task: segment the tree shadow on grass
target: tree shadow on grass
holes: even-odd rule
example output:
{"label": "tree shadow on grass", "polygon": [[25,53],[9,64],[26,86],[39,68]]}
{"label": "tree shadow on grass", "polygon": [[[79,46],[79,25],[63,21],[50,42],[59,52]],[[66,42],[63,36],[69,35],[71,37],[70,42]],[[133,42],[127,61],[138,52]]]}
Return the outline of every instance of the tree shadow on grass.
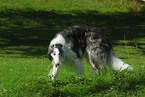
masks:
{"label": "tree shadow on grass", "polygon": [[[118,40],[123,40],[124,38],[124,33],[127,39],[128,40],[139,39],[145,37],[145,17],[144,19],[145,13],[145,9],[141,12],[137,12],[119,13],[119,12],[111,14],[112,13],[105,13],[103,14],[96,11],[89,10],[81,12],[81,11],[64,12],[54,11],[48,11],[50,12],[44,11],[35,11],[31,9],[27,9],[26,11],[18,10],[7,9],[0,12],[0,42],[1,48],[15,46],[23,46],[38,47],[36,50],[34,47],[33,51],[28,49],[18,49],[24,51],[23,55],[24,54],[29,55],[42,55],[48,53],[43,51],[46,50],[49,43],[56,33],[70,26],[78,25],[83,24],[90,26],[93,26],[99,29],[101,29],[104,34],[108,37],[111,42]],[[141,52],[145,52],[143,47]],[[114,45],[122,45],[118,43]],[[37,49],[40,47],[42,49]],[[38,53],[38,52],[42,52],[43,53]]]}

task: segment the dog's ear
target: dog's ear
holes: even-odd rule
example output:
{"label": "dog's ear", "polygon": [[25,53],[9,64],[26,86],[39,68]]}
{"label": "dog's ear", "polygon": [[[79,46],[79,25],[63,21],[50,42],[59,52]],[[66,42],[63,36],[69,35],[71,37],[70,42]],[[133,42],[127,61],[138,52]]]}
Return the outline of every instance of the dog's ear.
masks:
{"label": "dog's ear", "polygon": [[53,49],[55,45],[53,44],[49,46],[48,51],[48,55],[47,53],[48,58],[52,61],[53,57],[52,58],[51,54],[53,51]]}
{"label": "dog's ear", "polygon": [[56,45],[54,46],[59,48],[64,46],[61,44],[54,44]]}
{"label": "dog's ear", "polygon": [[59,49],[61,56],[63,56],[63,51],[62,47],[57,48]]}
{"label": "dog's ear", "polygon": [[62,50],[63,45],[61,44],[55,44],[55,48],[56,46],[59,50],[61,55],[63,56],[63,48]]}
{"label": "dog's ear", "polygon": [[54,48],[55,45],[53,43],[50,47],[50,48]]}
{"label": "dog's ear", "polygon": [[52,49],[48,49],[48,57],[52,62],[53,57],[52,59],[51,52],[52,54]]}

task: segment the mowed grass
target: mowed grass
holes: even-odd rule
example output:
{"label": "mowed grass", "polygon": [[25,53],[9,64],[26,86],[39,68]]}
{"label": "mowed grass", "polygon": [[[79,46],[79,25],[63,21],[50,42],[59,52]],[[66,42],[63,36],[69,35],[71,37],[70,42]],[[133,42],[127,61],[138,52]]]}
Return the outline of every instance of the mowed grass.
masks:
{"label": "mowed grass", "polygon": [[[30,97],[28,96],[37,97],[43,96],[46,97],[53,96],[55,97],[60,96],[64,97],[69,96],[77,96],[75,97],[84,96],[110,96],[108,97],[117,96],[131,96],[135,97],[136,96],[143,97],[145,94],[145,27],[145,13],[144,2],[140,2],[137,0],[71,0],[1,0],[0,3],[0,96],[5,97],[7,96],[12,97],[20,96],[21,97]],[[100,71],[97,76],[93,77],[91,67],[85,57],[83,57],[82,61],[84,69],[84,76],[80,76],[78,77],[75,71],[75,67],[70,65],[74,64],[70,61],[66,64],[60,67],[56,80],[52,82],[47,76],[52,66],[51,62],[47,59],[47,50],[49,43],[56,33],[70,26],[78,25],[83,24],[96,27],[101,30],[107,36],[111,43],[117,56],[127,63],[131,65],[134,69],[133,71],[128,71],[126,70],[121,72],[108,69],[105,71]]]}

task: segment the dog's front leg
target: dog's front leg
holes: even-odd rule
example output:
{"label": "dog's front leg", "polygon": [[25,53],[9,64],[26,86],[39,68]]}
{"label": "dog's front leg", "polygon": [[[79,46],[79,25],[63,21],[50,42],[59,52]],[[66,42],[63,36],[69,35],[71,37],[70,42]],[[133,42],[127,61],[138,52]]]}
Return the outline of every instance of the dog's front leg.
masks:
{"label": "dog's front leg", "polygon": [[52,75],[53,71],[53,68],[52,68],[49,73],[48,77],[52,77],[53,73]]}
{"label": "dog's front leg", "polygon": [[79,59],[75,59],[75,64],[77,75],[83,75],[83,69],[81,59],[77,58]]}

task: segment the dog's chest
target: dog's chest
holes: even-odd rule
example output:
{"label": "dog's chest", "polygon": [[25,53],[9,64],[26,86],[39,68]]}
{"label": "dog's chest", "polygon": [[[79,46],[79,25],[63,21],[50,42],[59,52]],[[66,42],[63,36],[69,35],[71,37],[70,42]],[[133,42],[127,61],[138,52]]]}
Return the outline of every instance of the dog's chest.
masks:
{"label": "dog's chest", "polygon": [[65,45],[64,48],[64,56],[72,60],[74,60],[78,58],[76,53],[73,51],[69,45]]}

